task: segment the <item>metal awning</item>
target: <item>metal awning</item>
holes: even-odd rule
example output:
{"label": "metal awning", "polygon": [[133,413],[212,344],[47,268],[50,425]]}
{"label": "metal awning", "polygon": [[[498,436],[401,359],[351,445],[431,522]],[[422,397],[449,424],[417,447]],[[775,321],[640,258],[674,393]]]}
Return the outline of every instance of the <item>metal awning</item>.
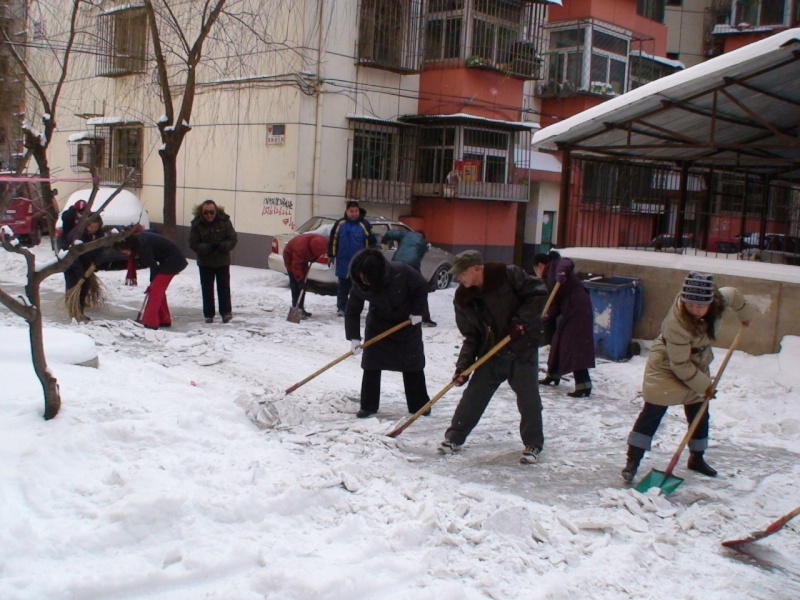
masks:
{"label": "metal awning", "polygon": [[434,125],[455,124],[478,126],[482,125],[497,129],[509,131],[529,131],[540,128],[539,124],[530,122],[510,121],[480,117],[464,113],[456,113],[454,114],[424,115],[403,115],[399,117],[399,121],[421,125]]}
{"label": "metal awning", "polygon": [[572,154],[667,162],[685,162],[693,166],[745,170],[766,175],[771,178],[800,179],[800,50],[800,29],[791,29],[653,82],[536,132],[531,140],[534,148],[551,151],[568,151]]}

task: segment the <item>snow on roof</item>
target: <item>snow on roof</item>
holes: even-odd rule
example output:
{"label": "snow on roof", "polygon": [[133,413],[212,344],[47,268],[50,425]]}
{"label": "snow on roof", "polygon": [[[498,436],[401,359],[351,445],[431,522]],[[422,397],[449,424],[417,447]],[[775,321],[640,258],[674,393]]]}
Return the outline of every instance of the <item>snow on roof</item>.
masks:
{"label": "snow on roof", "polygon": [[752,59],[771,53],[789,43],[800,41],[800,29],[796,28],[781,32],[671,75],[659,79],[579,113],[565,120],[546,127],[533,134],[532,144],[539,147],[578,126],[593,120],[598,120],[619,108],[633,104],[642,99],[662,93],[668,99],[669,91],[679,89],[687,84],[713,75]]}
{"label": "snow on roof", "polygon": [[74,142],[89,139],[96,139],[96,136],[94,134],[87,131],[75,133],[68,137],[68,142]]}
{"label": "snow on roof", "polygon": [[510,125],[521,128],[532,129],[539,129],[541,124],[532,122],[520,121],[511,121],[499,119],[492,119],[473,115],[465,113],[456,113],[452,114],[418,115],[420,114],[403,115],[399,118],[411,121],[440,119],[443,120],[465,120],[495,124]]}
{"label": "snow on roof", "polygon": [[111,125],[115,124],[136,123],[140,123],[140,121],[128,119],[124,117],[118,116],[111,116],[105,117],[95,117],[87,119],[86,122],[87,125]]}
{"label": "snow on roof", "polygon": [[630,52],[630,56],[637,56],[651,60],[669,66],[680,69],[686,69],[685,64],[677,60],[673,60],[649,54],[647,52],[640,50],[634,50]]}

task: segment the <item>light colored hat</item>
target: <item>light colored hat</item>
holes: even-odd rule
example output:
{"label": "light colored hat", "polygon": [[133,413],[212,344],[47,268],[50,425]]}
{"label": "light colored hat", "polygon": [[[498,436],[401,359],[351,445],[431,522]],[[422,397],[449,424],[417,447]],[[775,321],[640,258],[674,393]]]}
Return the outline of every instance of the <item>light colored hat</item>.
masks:
{"label": "light colored hat", "polygon": [[714,280],[714,275],[692,271],[685,278],[681,294],[683,301],[690,303],[704,305],[710,304],[713,301],[715,285]]}
{"label": "light colored hat", "polygon": [[452,275],[456,276],[472,266],[483,264],[483,258],[480,252],[476,250],[467,250],[456,255],[453,266],[447,271]]}

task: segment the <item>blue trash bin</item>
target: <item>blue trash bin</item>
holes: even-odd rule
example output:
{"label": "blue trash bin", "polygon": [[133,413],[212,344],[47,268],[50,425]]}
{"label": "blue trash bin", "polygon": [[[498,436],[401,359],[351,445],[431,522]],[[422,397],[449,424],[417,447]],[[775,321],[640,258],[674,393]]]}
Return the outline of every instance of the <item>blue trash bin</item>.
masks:
{"label": "blue trash bin", "polygon": [[[637,309],[637,293],[641,299],[641,286],[637,278],[614,276],[584,282],[590,296],[593,308],[593,334],[596,356],[618,361],[630,358],[632,354],[631,345],[633,325]],[[638,309],[641,317],[641,300],[639,300]]]}

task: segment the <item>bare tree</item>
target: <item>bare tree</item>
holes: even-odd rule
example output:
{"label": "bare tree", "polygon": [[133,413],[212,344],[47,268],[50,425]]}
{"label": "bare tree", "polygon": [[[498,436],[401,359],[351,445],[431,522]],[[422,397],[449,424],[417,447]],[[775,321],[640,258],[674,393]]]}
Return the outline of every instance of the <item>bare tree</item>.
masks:
{"label": "bare tree", "polygon": [[[61,404],[60,392],[56,379],[48,369],[44,350],[40,287],[42,282],[53,274],[62,273],[82,254],[104,246],[110,245],[127,236],[130,232],[118,233],[90,243],[72,245],[67,252],[59,252],[53,259],[43,266],[36,264],[36,257],[29,249],[22,246],[9,228],[4,226],[0,231],[0,243],[5,251],[22,255],[26,262],[27,276],[23,294],[15,297],[0,288],[0,303],[27,321],[34,370],[43,388],[45,405],[44,418],[50,420],[58,414]],[[33,158],[38,167],[43,195],[46,202],[50,230],[52,234],[59,211],[52,192],[48,148],[56,127],[56,112],[60,95],[67,76],[67,72],[77,33],[78,10],[84,0],[72,0],[70,22],[66,43],[57,50],[55,44],[45,46],[57,55],[53,57],[60,70],[52,94],[48,95],[34,73],[29,62],[38,60],[23,52],[9,36],[4,34],[2,42],[6,45],[40,104],[29,109],[33,112],[41,110],[43,131],[36,130],[27,118],[22,124],[28,156]],[[100,181],[92,172],[93,190],[88,205],[88,209],[76,226],[75,237],[79,238],[85,228]],[[5,190],[0,197],[0,211],[4,210],[12,195]],[[121,187],[96,211],[101,212],[119,191]],[[11,190],[12,186],[7,184],[6,190]]]}
{"label": "bare tree", "polygon": [[[270,21],[270,14],[285,9],[292,10],[292,3],[281,0],[206,0],[178,4],[164,0],[144,0],[156,69],[156,81],[164,108],[164,114],[157,122],[162,144],[158,151],[163,165],[164,179],[163,227],[165,235],[175,238],[177,224],[176,205],[178,177],[177,170],[177,159],[186,136],[191,129],[192,115],[199,87],[205,83],[200,78],[201,67],[207,72],[229,80],[246,72],[248,59],[269,49],[281,48],[293,54],[301,54],[303,49],[286,47],[284,41],[267,37],[268,30],[274,35],[283,28]],[[208,51],[208,45],[213,47],[213,57]],[[293,83],[303,88],[303,81]]]}

